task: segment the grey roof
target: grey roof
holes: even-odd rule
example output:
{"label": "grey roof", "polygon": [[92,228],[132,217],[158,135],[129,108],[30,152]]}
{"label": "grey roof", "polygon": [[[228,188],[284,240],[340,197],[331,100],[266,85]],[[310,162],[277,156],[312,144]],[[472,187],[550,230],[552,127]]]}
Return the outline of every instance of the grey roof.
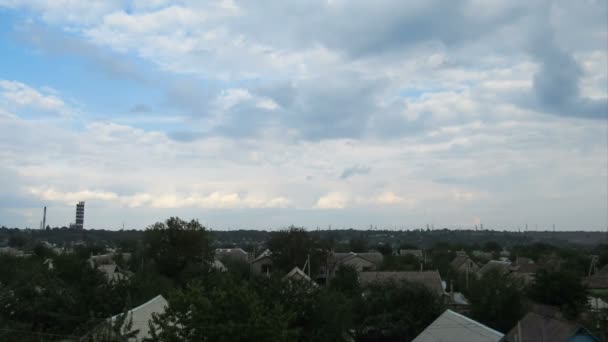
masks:
{"label": "grey roof", "polygon": [[399,255],[401,256],[410,255],[414,256],[420,259],[424,258],[423,257],[423,251],[419,249],[400,249],[399,251]]}
{"label": "grey roof", "polygon": [[310,278],[307,274],[298,267],[296,266],[288,273],[282,278],[285,280],[295,281],[299,281],[303,280],[307,282],[308,282],[314,286],[318,286],[316,282]]}
{"label": "grey roof", "polygon": [[505,273],[509,271],[511,264],[510,262],[507,262],[495,260],[491,260],[480,269],[479,272],[482,276],[483,275],[490,271],[495,270],[502,273]]}
{"label": "grey roof", "polygon": [[272,252],[268,249],[265,249],[260,255],[250,262],[251,263],[255,263],[261,260],[266,258],[270,258],[272,256]]}
{"label": "grey roof", "polygon": [[577,334],[588,336],[594,341],[598,341],[589,331],[579,324],[573,322],[542,315],[535,312],[528,312],[520,322],[521,330],[521,339],[517,339],[518,329],[517,325],[507,333],[502,341],[510,341],[528,342],[543,341],[569,341],[571,337]]}
{"label": "grey roof", "polygon": [[583,283],[590,289],[608,289],[608,276],[606,276],[597,274],[592,276],[584,278]]}
{"label": "grey roof", "polygon": [[363,253],[359,253],[349,252],[347,253],[332,253],[330,264],[330,268],[335,268],[339,265],[351,259],[359,257],[364,259],[372,263],[377,267],[381,266],[383,259],[383,255],[377,252]]}
{"label": "grey roof", "polygon": [[[129,342],[141,341],[145,338],[151,337],[149,334],[149,323],[152,319],[152,314],[163,314],[168,304],[168,303],[162,295],[158,295],[147,302],[128,311],[127,316],[123,325],[127,325],[129,320],[133,321],[131,331],[139,330],[135,337],[128,339]],[[107,319],[109,322],[113,322],[119,318],[120,314]]]}
{"label": "grey roof", "polygon": [[248,253],[242,249],[240,248],[217,248],[215,251],[215,255],[219,258],[224,257],[228,257],[240,260],[247,261],[248,259]]}
{"label": "grey roof", "polygon": [[597,275],[608,276],[608,264],[607,264],[603,266],[597,273]]}
{"label": "grey roof", "polygon": [[505,335],[469,318],[448,309],[441,315],[413,340],[413,342],[497,342]]}
{"label": "grey roof", "polygon": [[450,264],[453,268],[457,269],[461,266],[468,260],[471,259],[466,255],[457,255],[454,259]]}
{"label": "grey roof", "polygon": [[381,271],[377,272],[359,272],[359,283],[364,286],[379,282],[396,282],[405,281],[420,284],[424,286],[439,296],[442,296],[444,292],[439,271],[424,271],[420,272],[414,271]]}

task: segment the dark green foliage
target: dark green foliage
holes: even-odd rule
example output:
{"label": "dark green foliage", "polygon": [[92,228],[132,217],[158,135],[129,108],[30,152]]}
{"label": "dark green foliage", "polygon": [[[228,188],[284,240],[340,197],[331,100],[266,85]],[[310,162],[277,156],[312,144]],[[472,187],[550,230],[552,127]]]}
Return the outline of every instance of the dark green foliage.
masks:
{"label": "dark green foliage", "polygon": [[356,237],[358,238],[354,238],[350,239],[349,243],[350,251],[357,253],[361,253],[368,252],[368,241],[363,237]]}
{"label": "dark green foliage", "polygon": [[392,249],[390,245],[382,243],[377,245],[376,250],[385,256],[389,256],[392,255]]}
{"label": "dark green foliage", "polygon": [[331,280],[329,284],[330,289],[344,294],[352,298],[359,296],[361,292],[358,281],[358,276],[357,272],[354,268],[347,266],[341,266],[336,272],[334,276]]}
{"label": "dark green foliage", "polygon": [[581,282],[581,278],[571,272],[564,271],[552,272],[541,270],[536,274],[535,281],[528,289],[528,294],[532,300],[538,301],[540,303],[559,307],[566,316],[570,318],[576,318],[586,305],[587,301],[587,295],[585,287]]}
{"label": "dark green foliage", "polygon": [[471,282],[470,289],[467,293],[468,297],[471,302],[471,317],[499,331],[504,332],[508,331],[521,318],[525,312],[524,299],[521,289],[522,285],[517,281],[508,275],[495,271],[490,271],[477,281]]}
{"label": "dark green foliage", "polygon": [[316,274],[321,266],[325,264],[330,247],[326,242],[311,234],[302,228],[291,227],[288,229],[272,233],[266,247],[272,250],[273,268],[277,269],[285,273],[288,272],[296,266],[303,268],[309,255],[310,256],[311,268],[311,274]]}
{"label": "dark green foliage", "polygon": [[208,269],[208,264],[212,261],[213,253],[206,229],[197,220],[185,221],[173,216],[164,223],[157,223],[149,227],[144,234],[145,258],[153,263],[157,270],[160,274],[176,281],[183,285],[187,280],[203,273]]}
{"label": "dark green foliage", "polygon": [[155,325],[159,327],[153,334],[152,341],[174,342],[185,341],[293,341],[297,331],[288,327],[288,323],[291,319],[290,314],[279,303],[266,301],[246,284],[234,281],[230,279],[224,279],[221,283],[211,284],[193,283],[185,289],[175,292],[170,299],[170,306],[164,314],[154,318]]}
{"label": "dark green foliage", "polygon": [[366,289],[363,296],[356,305],[357,317],[355,321],[357,341],[409,341],[415,337],[435,319],[440,315],[443,310],[441,299],[421,285],[404,282],[374,284]]}

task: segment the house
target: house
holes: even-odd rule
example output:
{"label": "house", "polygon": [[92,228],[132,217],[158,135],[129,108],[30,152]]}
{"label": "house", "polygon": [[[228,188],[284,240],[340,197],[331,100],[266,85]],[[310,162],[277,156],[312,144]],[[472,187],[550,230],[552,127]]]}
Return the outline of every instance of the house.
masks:
{"label": "house", "polygon": [[472,250],[472,255],[476,258],[480,259],[485,260],[485,261],[490,260],[493,258],[493,254],[490,252],[486,252],[478,250],[474,250],[473,252]]}
{"label": "house", "polygon": [[598,272],[598,274],[588,277],[583,278],[583,282],[589,290],[603,290],[608,289],[608,276],[600,275]]}
{"label": "house", "polygon": [[498,342],[505,335],[465,316],[448,309],[419,334],[412,342]]}
{"label": "house", "polygon": [[350,252],[348,253],[332,253],[328,259],[329,276],[332,277],[341,266],[346,266],[354,268],[357,272],[368,271],[373,271],[379,268],[383,260],[383,254],[375,252],[367,253],[358,253]]}
{"label": "house", "polygon": [[517,257],[515,263],[511,267],[512,274],[516,277],[520,279],[526,284],[531,283],[535,278],[536,273],[540,270],[540,266],[533,261],[532,259],[524,257]]}
{"label": "house", "polygon": [[588,296],[588,307],[589,307],[591,311],[599,312],[600,311],[608,310],[608,303],[601,298],[594,296]]}
{"label": "house", "polygon": [[440,275],[438,271],[382,271],[378,272],[360,272],[358,276],[359,283],[363,287],[376,283],[401,282],[408,282],[422,285],[441,298],[444,294],[444,291]]}
{"label": "house", "polygon": [[405,256],[410,255],[415,257],[419,260],[423,260],[424,258],[423,251],[419,249],[400,249],[398,253],[399,256]]}
{"label": "house", "polygon": [[273,265],[272,256],[272,252],[267,249],[260,254],[260,255],[250,262],[250,267],[252,272],[256,274],[264,274],[269,275],[272,271],[272,263]]}
{"label": "house", "polygon": [[491,260],[487,263],[478,271],[478,275],[481,277],[489,272],[494,271],[498,272],[502,274],[506,274],[510,272],[511,263],[506,261]]}
{"label": "house", "polygon": [[528,312],[504,337],[500,342],[525,342],[548,341],[565,341],[588,342],[600,342],[600,340],[584,327],[576,322],[569,321],[549,315],[544,315],[537,312]]}
{"label": "house", "polygon": [[15,257],[20,257],[24,256],[24,252],[21,250],[11,247],[1,247],[0,250],[0,255],[5,255]]}
{"label": "house", "polygon": [[104,254],[96,255],[91,256],[88,260],[89,264],[94,268],[99,265],[107,265],[116,263],[115,262],[114,258],[120,255],[125,263],[131,260],[131,253],[119,253],[112,252]]}
{"label": "house", "polygon": [[121,270],[116,264],[101,264],[96,267],[97,270],[103,273],[109,283],[115,282],[129,278],[131,276],[131,272]]}
{"label": "house", "polygon": [[288,273],[283,277],[283,280],[286,280],[292,282],[305,282],[310,284],[315,287],[318,287],[317,283],[313,280],[303,271],[298,267],[296,266]]}
{"label": "house", "polygon": [[452,262],[450,264],[452,268],[458,272],[471,272],[475,273],[479,270],[479,266],[467,255],[463,252],[459,252]]}
{"label": "house", "polygon": [[[150,325],[152,321],[153,314],[163,314],[168,306],[168,303],[162,295],[158,295],[145,303],[124,313],[116,315],[107,319],[90,333],[82,339],[84,340],[99,341],[99,342],[113,340],[118,337],[114,329],[118,322],[124,319],[120,328],[121,332],[137,332],[134,336],[127,339],[128,342],[138,342],[151,337],[150,332]],[[129,324],[132,324],[129,330],[127,329]]]}
{"label": "house", "polygon": [[215,257],[219,259],[229,258],[233,260],[236,260],[244,262],[248,262],[249,260],[249,255],[247,252],[240,248],[217,248],[215,251]]}

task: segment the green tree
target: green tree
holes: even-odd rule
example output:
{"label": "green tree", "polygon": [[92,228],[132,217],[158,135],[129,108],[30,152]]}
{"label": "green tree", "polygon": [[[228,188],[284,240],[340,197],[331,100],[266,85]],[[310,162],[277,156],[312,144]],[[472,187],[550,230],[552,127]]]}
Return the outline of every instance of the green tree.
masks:
{"label": "green tree", "polygon": [[210,243],[207,230],[196,220],[192,220],[188,222],[175,217],[171,217],[164,223],[159,222],[147,228],[144,234],[145,258],[153,263],[159,273],[179,283],[183,284],[189,279],[204,272],[213,258],[213,252]]}
{"label": "green tree", "polygon": [[302,228],[291,227],[286,230],[272,233],[267,243],[267,247],[272,251],[273,267],[286,272],[290,271],[295,266],[302,268],[309,255],[310,257],[312,274],[315,274],[326,261],[329,250],[318,237],[313,235]]}
{"label": "green tree", "polygon": [[528,292],[529,297],[534,300],[544,304],[558,306],[568,318],[576,318],[585,307],[587,300],[587,294],[586,289],[582,283],[580,277],[573,273],[564,271],[552,272],[541,270],[536,275],[534,283],[529,287]]}
{"label": "green tree", "polygon": [[427,326],[443,312],[442,300],[429,290],[421,285],[407,282],[390,282],[388,283],[375,283],[365,289],[364,294],[358,301],[356,308],[357,316],[355,320],[357,341],[408,341],[413,339]]}
{"label": "green tree", "polygon": [[507,274],[503,274],[497,271],[490,271],[483,275],[483,277],[477,281],[473,281],[467,294],[471,302],[471,316],[481,322],[491,327],[500,331],[507,331],[521,318],[525,311],[524,302],[524,297],[521,290],[521,284]]}
{"label": "green tree", "polygon": [[292,317],[281,305],[276,302],[264,301],[248,284],[236,282],[230,279],[224,279],[218,284],[205,284],[198,282],[189,285],[186,289],[175,292],[170,298],[170,304],[165,313],[154,317],[151,341],[173,342],[184,341],[280,341],[293,341],[296,336],[296,331],[287,327]]}
{"label": "green tree", "polygon": [[353,238],[349,240],[350,251],[357,253],[361,253],[368,252],[368,244],[367,240],[363,237],[356,237],[358,238]]}

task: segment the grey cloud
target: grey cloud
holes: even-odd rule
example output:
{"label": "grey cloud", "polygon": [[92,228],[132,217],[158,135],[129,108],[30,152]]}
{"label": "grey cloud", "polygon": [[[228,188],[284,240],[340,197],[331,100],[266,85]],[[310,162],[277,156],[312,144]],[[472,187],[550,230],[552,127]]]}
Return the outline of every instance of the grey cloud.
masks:
{"label": "grey cloud", "polygon": [[105,74],[113,78],[120,79],[124,79],[144,83],[152,82],[148,75],[135,63],[128,59],[109,52],[83,40],[74,37],[62,32],[53,31],[47,27],[43,27],[32,25],[27,25],[18,28],[14,33],[15,38],[19,41],[34,46],[39,49],[53,54],[78,56],[83,58]]}
{"label": "grey cloud", "polygon": [[341,175],[340,174],[340,179],[345,180],[353,176],[358,175],[365,175],[370,173],[371,172],[371,168],[366,166],[358,165],[354,165],[354,166],[344,169]]}
{"label": "grey cloud", "polygon": [[583,74],[582,69],[571,54],[558,46],[553,33],[550,28],[544,28],[535,38],[532,43],[531,54],[541,65],[540,70],[534,75],[533,88],[537,104],[541,110],[558,115],[594,119],[606,119],[608,112],[608,102],[603,100],[596,100],[583,97],[580,93],[579,82]]}
{"label": "grey cloud", "polygon": [[192,131],[175,131],[177,132],[172,132],[168,134],[168,137],[176,141],[183,142],[191,142],[204,138],[204,134],[200,132]]}

